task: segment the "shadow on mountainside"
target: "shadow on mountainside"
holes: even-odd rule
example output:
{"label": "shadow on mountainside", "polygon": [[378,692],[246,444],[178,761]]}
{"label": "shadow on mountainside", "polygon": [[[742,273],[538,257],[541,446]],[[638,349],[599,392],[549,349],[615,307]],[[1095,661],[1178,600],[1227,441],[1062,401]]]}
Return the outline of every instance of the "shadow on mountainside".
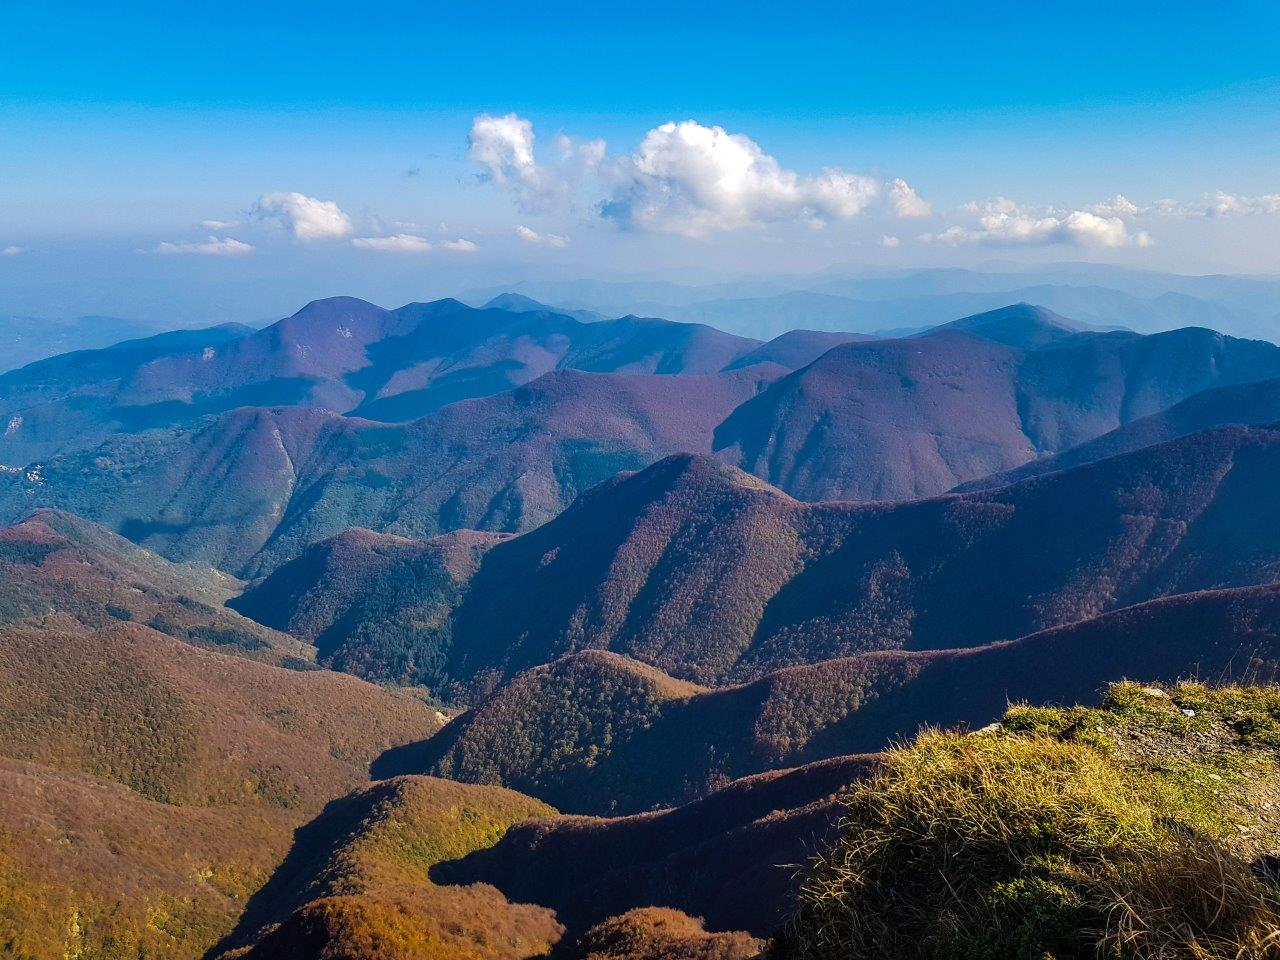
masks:
{"label": "shadow on mountainside", "polygon": [[232,948],[247,946],[265,925],[282,921],[310,900],[311,882],[325,863],[345,844],[355,836],[368,813],[385,794],[373,789],[338,798],[328,803],[319,815],[296,830],[289,852],[264,886],[251,896],[235,928],[205,955],[205,960],[213,960]]}

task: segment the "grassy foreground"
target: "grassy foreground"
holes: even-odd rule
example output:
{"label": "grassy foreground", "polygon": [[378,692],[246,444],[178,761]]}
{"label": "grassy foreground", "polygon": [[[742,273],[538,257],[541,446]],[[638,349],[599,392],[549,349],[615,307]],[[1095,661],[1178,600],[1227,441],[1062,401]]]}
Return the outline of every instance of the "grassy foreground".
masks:
{"label": "grassy foreground", "polygon": [[1188,684],[1169,690],[1118,683],[1099,709],[1012,707],[999,725],[972,735],[924,732],[913,744],[887,754],[884,771],[848,795],[839,839],[804,882],[793,919],[769,950],[777,960],[866,957],[881,960],[1074,960],[1078,958],[1280,958],[1280,688],[1209,688]]}

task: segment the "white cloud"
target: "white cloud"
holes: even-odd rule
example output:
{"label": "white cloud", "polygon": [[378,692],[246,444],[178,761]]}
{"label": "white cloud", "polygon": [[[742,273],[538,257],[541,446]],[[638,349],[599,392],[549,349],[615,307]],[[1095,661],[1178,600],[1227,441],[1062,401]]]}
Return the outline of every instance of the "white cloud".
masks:
{"label": "white cloud", "polygon": [[535,136],[531,121],[512,113],[502,116],[482,114],[474,118],[468,137],[470,159],[485,169],[480,177],[511,192],[520,209],[535,213],[571,204],[575,189],[588,181],[593,181],[606,157],[606,143],[599,139],[579,141],[562,133],[556,134],[552,141],[558,155],[553,163],[539,163],[535,151]]}
{"label": "white cloud", "polygon": [[[1203,194],[1198,200],[1187,201],[1164,197],[1145,207],[1139,207],[1120,196],[1104,204],[1089,208],[1094,212],[1101,213],[1109,206],[1116,215],[1129,217],[1150,216],[1166,218],[1195,219],[1258,215],[1272,215],[1280,213],[1280,194],[1266,194],[1251,196],[1232,194],[1220,190]],[[1125,207],[1115,206],[1117,202],[1124,203]]]}
{"label": "white cloud", "polygon": [[524,225],[517,225],[514,230],[520,238],[531,244],[549,246],[559,248],[565,248],[570,242],[569,237],[561,235],[540,233]]}
{"label": "white cloud", "polygon": [[966,213],[995,215],[1008,214],[1017,214],[1024,211],[1024,208],[1012,200],[1002,196],[997,196],[981,202],[973,201],[964,204],[961,209]]}
{"label": "white cloud", "polygon": [[[693,121],[669,122],[648,131],[634,153],[610,157],[603,139],[577,140],[561,132],[552,136],[553,158],[540,160],[536,148],[532,122],[513,113],[505,115],[480,114],[474,118],[468,137],[470,159],[484,168],[480,178],[510,191],[520,209],[530,213],[568,209],[583,203],[624,229],[696,236],[778,222],[803,223],[818,229],[833,221],[853,219],[884,198],[890,211],[900,217],[929,217],[932,208],[901,178],[885,184],[879,178],[831,167],[807,176],[785,168],[747,136]],[[530,242],[554,243],[553,239],[524,238]]]}
{"label": "white cloud", "polygon": [[432,244],[426,239],[420,236],[408,234],[399,234],[394,236],[378,237],[358,237],[351,240],[352,245],[357,248],[382,252],[405,253],[418,253],[429,252],[432,248]]}
{"label": "white cloud", "polygon": [[899,218],[919,218],[931,216],[932,211],[931,204],[919,197],[915,189],[910,186],[906,181],[900,178],[896,178],[889,184],[889,199],[895,213]]}
{"label": "white cloud", "polygon": [[576,150],[571,156],[576,157],[586,168],[594,168],[599,166],[604,160],[606,156],[607,146],[603,139],[597,138],[580,143],[576,146]]}
{"label": "white cloud", "polygon": [[435,244],[421,236],[409,234],[399,234],[385,237],[358,237],[351,240],[352,245],[356,248],[388,253],[425,253],[437,248],[460,252],[473,252],[478,249],[477,245],[469,240],[459,239]]}
{"label": "white cloud", "polygon": [[886,235],[881,237],[879,242],[881,246],[889,249],[893,249],[899,247],[901,243],[900,239],[895,236]]}
{"label": "white cloud", "polygon": [[879,196],[880,183],[873,178],[829,167],[817,176],[803,176],[786,169],[744,134],[731,134],[719,126],[706,127],[694,121],[668,122],[648,132],[635,152],[614,166],[615,189],[600,213],[627,229],[697,236],[778,221],[800,221],[819,226],[831,220],[856,217]]}
{"label": "white cloud", "polygon": [[200,226],[204,229],[211,232],[220,232],[238,225],[236,222],[218,220],[214,219],[207,219],[200,222]]}
{"label": "white cloud", "polygon": [[1275,214],[1280,212],[1280,194],[1272,194],[1253,196],[1244,196],[1229,194],[1221,191],[1217,191],[1203,195],[1198,213],[1191,214],[1207,217],[1225,217],[1241,215]]}
{"label": "white cloud", "polygon": [[505,116],[482,114],[474,118],[469,137],[469,156],[488,169],[490,178],[502,185],[513,181],[531,183],[537,179],[538,173],[534,155],[534,136],[531,122],[512,113]]}
{"label": "white cloud", "polygon": [[219,238],[211,236],[202,242],[162,242],[154,248],[154,252],[161,254],[176,255],[238,256],[252,253],[254,249],[252,245],[230,238]]}
{"label": "white cloud", "polygon": [[1131,245],[1148,246],[1153,242],[1146,232],[1130,234],[1124,220],[1118,216],[1103,216],[1087,211],[1073,211],[1063,219],[1060,231],[1073,245],[1089,247],[1118,247]]}
{"label": "white cloud", "polygon": [[[470,159],[486,168],[483,178],[510,190],[521,208],[532,212],[549,208],[562,193],[564,184],[536,163],[534,148],[534,135],[531,122],[513,113],[503,116],[481,114],[474,119],[468,138]],[[559,139],[562,152],[573,152],[572,140],[562,135]]]}
{"label": "white cloud", "polygon": [[352,233],[354,228],[350,219],[333,201],[325,201],[296,192],[277,191],[260,196],[252,211],[258,218],[275,221],[291,231],[296,239],[305,242],[343,237]]}
{"label": "white cloud", "polygon": [[1112,199],[1088,207],[1088,212],[1105,217],[1117,217],[1124,219],[1135,217],[1141,212],[1139,207],[1123,195],[1117,193]]}
{"label": "white cloud", "polygon": [[1162,217],[1179,217],[1188,216],[1186,204],[1168,197],[1157,201],[1143,212]]}
{"label": "white cloud", "polygon": [[[1100,214],[1091,210],[1060,211],[1053,208],[1024,207],[1005,197],[996,197],[980,203],[965,204],[965,211],[978,216],[975,227],[952,226],[937,234],[924,234],[920,240],[950,245],[979,244],[999,246],[1063,244],[1081,247],[1112,248],[1135,245],[1148,247],[1153,242],[1146,232],[1130,233],[1122,216]],[[1106,209],[1124,197],[1118,197],[1093,209]]]}
{"label": "white cloud", "polygon": [[7,256],[15,256],[26,252],[26,249],[20,246],[14,245],[9,245],[0,250],[0,255]]}
{"label": "white cloud", "polygon": [[554,141],[561,164],[577,164],[584,170],[590,171],[597,167],[604,161],[606,154],[606,142],[598,138],[581,142],[561,132],[556,134]]}

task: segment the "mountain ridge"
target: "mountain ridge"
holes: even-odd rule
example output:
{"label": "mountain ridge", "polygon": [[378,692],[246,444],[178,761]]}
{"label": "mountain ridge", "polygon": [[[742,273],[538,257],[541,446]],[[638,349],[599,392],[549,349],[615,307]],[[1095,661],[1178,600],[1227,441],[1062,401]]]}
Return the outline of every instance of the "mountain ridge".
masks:
{"label": "mountain ridge", "polygon": [[[635,474],[621,474],[586,493],[556,518],[528,533],[488,543],[467,582],[451,586],[448,645],[431,685],[459,684],[459,698],[473,703],[511,675],[584,648],[605,648],[645,662],[682,679],[713,685],[742,682],[787,664],[811,663],[876,650],[983,646],[1171,593],[1273,582],[1280,571],[1280,557],[1267,541],[1280,519],[1265,508],[1273,464],[1280,469],[1280,432],[1267,428],[1223,427],[1008,487],[899,504],[804,503],[710,457],[674,456]],[[276,588],[269,577],[249,591],[254,603],[272,604]]]}
{"label": "mountain ridge", "polygon": [[[712,446],[718,455],[803,499],[908,500],[940,494],[963,483],[1016,468],[1043,455],[1069,449],[1213,386],[1271,379],[1280,362],[1280,349],[1266,342],[1229,339],[1206,329],[1188,328],[1149,336],[1127,333],[1069,333],[1039,308],[1020,305],[965,319],[911,338],[853,343],[833,348],[809,365],[777,379],[718,426]],[[984,326],[997,338],[982,336]]]}
{"label": "mountain ridge", "polygon": [[[46,361],[0,376],[0,420],[11,424],[0,442],[0,459],[23,464],[60,452],[87,448],[115,431],[167,426],[243,406],[306,405],[388,422],[408,422],[454,401],[500,393],[562,367],[598,372],[711,374],[760,344],[703,326],[631,317],[587,323],[562,314],[473,308],[452,299],[385,309],[354,297],[334,297],[309,303],[294,314],[258,331],[224,328],[167,334],[94,352],[98,365]],[[60,369],[71,377],[50,379]]]}

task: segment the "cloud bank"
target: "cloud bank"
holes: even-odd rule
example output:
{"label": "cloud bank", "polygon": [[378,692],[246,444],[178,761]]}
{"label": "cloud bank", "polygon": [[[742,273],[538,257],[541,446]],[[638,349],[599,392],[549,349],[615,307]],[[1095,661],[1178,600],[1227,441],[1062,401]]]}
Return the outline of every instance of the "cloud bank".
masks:
{"label": "cloud bank", "polygon": [[387,253],[426,253],[438,248],[459,252],[475,252],[479,247],[471,241],[463,239],[434,243],[423,237],[411,234],[399,234],[390,236],[357,237],[351,240],[352,246],[361,249]]}
{"label": "cloud bank", "polygon": [[1144,211],[1160,216],[1193,219],[1259,215],[1280,213],[1280,194],[1269,194],[1250,196],[1230,194],[1219,190],[1203,194],[1199,201],[1186,202],[1163,198]]}
{"label": "cloud bank", "polygon": [[153,249],[156,254],[172,255],[242,256],[252,253],[255,248],[251,245],[232,238],[219,238],[211,236],[201,242],[161,242]]}
{"label": "cloud bank", "polygon": [[351,244],[357,248],[382,252],[405,253],[418,253],[427,252],[432,249],[432,245],[427,239],[420,236],[408,234],[380,237],[358,237],[352,239]]}
{"label": "cloud bank", "polygon": [[922,242],[957,246],[971,244],[998,246],[1020,246],[1062,244],[1084,248],[1112,248],[1149,245],[1153,242],[1146,232],[1131,232],[1124,217],[1115,212],[1129,202],[1119,195],[1113,200],[1087,210],[1062,211],[1051,209],[1026,207],[1004,197],[993,198],[981,204],[974,203],[966,206],[966,212],[975,215],[978,221],[972,226],[952,226],[938,233],[921,235]]}

